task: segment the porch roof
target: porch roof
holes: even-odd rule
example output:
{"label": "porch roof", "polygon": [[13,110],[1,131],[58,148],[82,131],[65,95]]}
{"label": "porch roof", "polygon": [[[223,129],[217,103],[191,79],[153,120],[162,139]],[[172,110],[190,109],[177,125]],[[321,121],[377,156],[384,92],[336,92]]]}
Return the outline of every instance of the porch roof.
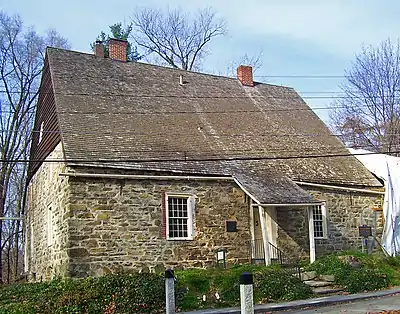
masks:
{"label": "porch roof", "polygon": [[294,204],[317,204],[321,202],[316,199],[306,191],[301,188],[291,180],[284,176],[271,173],[259,175],[260,174],[255,173],[235,172],[234,177],[237,183],[251,196],[260,204],[278,204],[276,205],[283,204],[287,205]]}

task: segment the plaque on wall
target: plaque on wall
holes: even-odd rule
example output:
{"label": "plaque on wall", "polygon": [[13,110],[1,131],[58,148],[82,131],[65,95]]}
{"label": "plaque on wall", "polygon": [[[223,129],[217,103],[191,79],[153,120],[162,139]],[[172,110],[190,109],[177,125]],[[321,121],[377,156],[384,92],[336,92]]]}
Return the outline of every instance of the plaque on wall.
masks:
{"label": "plaque on wall", "polygon": [[229,232],[237,232],[237,221],[226,221],[226,231]]}

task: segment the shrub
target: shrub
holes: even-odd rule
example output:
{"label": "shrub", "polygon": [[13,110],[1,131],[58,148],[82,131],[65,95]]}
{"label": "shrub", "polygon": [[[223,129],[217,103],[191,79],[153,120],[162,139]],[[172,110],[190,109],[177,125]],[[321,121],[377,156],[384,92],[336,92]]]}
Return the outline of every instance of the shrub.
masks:
{"label": "shrub", "polygon": [[[283,300],[293,300],[311,297],[312,293],[311,288],[303,283],[297,278],[276,266],[239,265],[227,270],[216,269],[212,269],[204,271],[194,270],[189,270],[177,272],[178,282],[180,289],[188,288],[187,292],[183,295],[182,299],[179,303],[182,310],[188,310],[198,308],[232,306],[238,306],[240,298],[240,284],[239,280],[240,276],[243,272],[252,272],[254,276],[254,298],[255,302],[264,302],[272,300],[276,301]],[[206,298],[205,302],[202,298],[204,294]],[[208,280],[207,284],[204,279]]]}
{"label": "shrub", "polygon": [[[347,292],[354,293],[365,291],[371,291],[386,288],[392,283],[396,283],[397,281],[398,271],[388,264],[388,258],[380,255],[369,255],[358,252],[343,252],[336,254],[328,255],[320,258],[315,262],[307,267],[308,270],[315,270],[318,275],[335,275],[335,283],[344,287]],[[360,263],[360,268],[355,268],[341,261],[340,256],[352,256],[357,258]],[[390,259],[393,264],[397,262]]]}
{"label": "shrub", "polygon": [[302,282],[300,279],[283,270],[277,269],[266,269],[263,271],[256,273],[255,280],[255,292],[257,301],[265,302],[283,300],[295,300],[308,298],[312,295],[312,291],[310,287]]}
{"label": "shrub", "polygon": [[376,270],[370,269],[363,268],[359,269],[355,269],[349,273],[348,277],[344,279],[341,283],[345,288],[345,290],[351,293],[355,293],[367,291],[372,291],[387,288],[389,284],[389,281],[387,275]]}
{"label": "shrub", "polygon": [[0,307],[0,313],[55,313],[59,314],[64,313],[103,313],[108,309],[113,308],[115,313],[163,313],[165,308],[164,303],[164,278],[155,274],[115,274],[97,278],[91,278],[75,280],[69,279],[55,280],[46,283],[26,284],[7,286],[0,289],[1,300]]}
{"label": "shrub", "polygon": [[335,277],[339,277],[346,276],[347,273],[351,271],[352,267],[349,265],[344,263],[335,255],[328,255],[318,259],[313,263],[309,265],[306,269],[315,271],[319,275],[334,275]]}

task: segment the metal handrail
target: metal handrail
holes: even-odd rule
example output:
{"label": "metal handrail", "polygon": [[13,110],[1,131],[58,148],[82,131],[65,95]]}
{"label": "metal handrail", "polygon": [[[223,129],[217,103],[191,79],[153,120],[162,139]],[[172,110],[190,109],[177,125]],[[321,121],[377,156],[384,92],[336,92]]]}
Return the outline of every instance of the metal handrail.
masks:
{"label": "metal handrail", "polygon": [[[301,272],[298,262],[292,259],[285,255],[285,253],[272,243],[268,243],[269,245],[270,256],[272,264],[278,264],[283,267],[288,271],[293,274],[297,276],[301,279],[300,271]],[[252,262],[258,262],[265,261],[264,248],[264,244],[263,239],[256,239],[253,241],[251,241],[250,247]]]}

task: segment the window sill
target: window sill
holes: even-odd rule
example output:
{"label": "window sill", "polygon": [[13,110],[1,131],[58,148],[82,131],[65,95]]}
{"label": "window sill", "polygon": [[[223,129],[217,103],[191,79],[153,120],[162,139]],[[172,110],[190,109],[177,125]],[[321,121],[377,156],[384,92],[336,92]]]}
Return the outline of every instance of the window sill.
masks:
{"label": "window sill", "polygon": [[191,241],[195,239],[193,238],[166,238],[166,240],[171,241]]}

